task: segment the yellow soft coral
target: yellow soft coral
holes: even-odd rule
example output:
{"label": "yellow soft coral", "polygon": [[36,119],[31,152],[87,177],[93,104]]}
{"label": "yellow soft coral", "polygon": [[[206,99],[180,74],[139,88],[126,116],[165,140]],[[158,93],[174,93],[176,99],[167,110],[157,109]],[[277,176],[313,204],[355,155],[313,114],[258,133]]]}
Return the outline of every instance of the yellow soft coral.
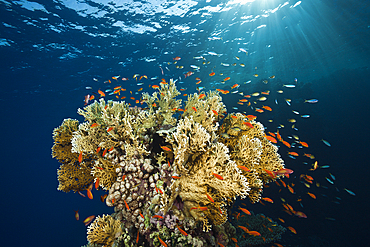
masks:
{"label": "yellow soft coral", "polygon": [[87,233],[87,238],[90,243],[95,244],[102,244],[106,246],[112,246],[115,240],[116,239],[122,234],[122,230],[120,225],[120,221],[115,219],[109,215],[104,215],[101,217],[99,216],[89,225]]}
{"label": "yellow soft coral", "polygon": [[59,162],[64,163],[73,163],[77,161],[78,160],[78,156],[79,154],[71,152],[72,146],[71,141],[73,134],[73,132],[77,130],[78,128],[79,123],[77,120],[71,119],[65,119],[61,125],[57,128],[54,129],[53,134],[54,144],[52,148],[52,157],[58,159]]}
{"label": "yellow soft coral", "polygon": [[[191,216],[196,220],[203,221],[205,230],[209,230],[209,226],[205,223],[209,219],[215,224],[221,224],[227,220],[226,214],[222,214],[221,208],[227,205],[228,200],[231,200],[239,196],[243,198],[247,196],[249,189],[247,180],[241,173],[235,162],[230,159],[228,148],[223,144],[215,141],[202,125],[195,122],[192,117],[188,118],[186,117],[180,121],[175,132],[166,136],[166,141],[172,144],[175,155],[173,166],[176,172],[181,175],[179,180],[174,181],[171,185],[171,197],[168,204],[164,208],[164,213],[168,210],[176,197],[180,196],[184,204],[184,212],[186,216]],[[214,203],[209,199],[208,195],[212,195]],[[202,207],[207,207],[207,210],[203,210]]]}
{"label": "yellow soft coral", "polygon": [[263,183],[268,183],[274,180],[267,174],[265,170],[276,171],[284,168],[284,163],[277,152],[278,148],[265,138],[264,128],[262,124],[254,121],[249,121],[242,113],[235,113],[237,114],[228,115],[224,120],[219,132],[221,136],[220,141],[224,143],[229,147],[232,160],[236,161],[237,165],[245,167],[251,171],[246,171],[241,169],[244,176],[246,177],[250,184],[251,190],[248,197],[253,203],[258,201],[261,197],[263,187]]}
{"label": "yellow soft coral", "polygon": [[182,116],[187,118],[193,117],[194,121],[201,124],[210,134],[217,130],[218,125],[217,121],[220,119],[219,114],[226,112],[226,108],[222,101],[221,96],[215,91],[209,91],[206,95],[202,94],[198,95],[197,93],[189,95],[185,107],[185,111]]}
{"label": "yellow soft coral", "polygon": [[77,191],[81,191],[87,189],[89,185],[93,182],[93,177],[90,173],[91,169],[92,168],[85,165],[78,165],[70,163],[66,164],[64,164],[60,166],[58,172],[57,170],[59,184],[58,189],[59,190],[66,192],[68,192],[72,190],[76,192]]}
{"label": "yellow soft coral", "polygon": [[149,111],[150,115],[154,114],[157,124],[162,125],[175,125],[177,120],[173,116],[177,109],[181,107],[182,100],[176,100],[175,97],[181,94],[180,93],[175,86],[175,82],[171,79],[168,84],[160,84],[159,92],[154,92],[151,97],[146,93],[143,94],[143,99],[147,104],[149,108],[148,113]]}
{"label": "yellow soft coral", "polygon": [[105,190],[109,190],[113,184],[117,180],[117,176],[116,169],[120,166],[118,165],[113,165],[110,161],[100,157],[95,162],[95,164],[91,171],[91,173],[94,177],[95,179],[99,178],[99,186],[100,186]]}

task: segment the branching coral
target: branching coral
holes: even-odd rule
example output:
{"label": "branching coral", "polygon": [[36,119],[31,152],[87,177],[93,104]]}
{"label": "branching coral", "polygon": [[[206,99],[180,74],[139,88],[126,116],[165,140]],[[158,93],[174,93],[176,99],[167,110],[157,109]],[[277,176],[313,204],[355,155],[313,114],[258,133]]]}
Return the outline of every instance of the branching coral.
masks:
{"label": "branching coral", "polygon": [[90,243],[97,244],[103,244],[106,246],[112,246],[116,238],[117,239],[122,234],[122,230],[120,224],[121,224],[119,220],[115,220],[112,216],[108,215],[103,215],[102,217],[98,216],[88,227],[87,236],[87,238]]}

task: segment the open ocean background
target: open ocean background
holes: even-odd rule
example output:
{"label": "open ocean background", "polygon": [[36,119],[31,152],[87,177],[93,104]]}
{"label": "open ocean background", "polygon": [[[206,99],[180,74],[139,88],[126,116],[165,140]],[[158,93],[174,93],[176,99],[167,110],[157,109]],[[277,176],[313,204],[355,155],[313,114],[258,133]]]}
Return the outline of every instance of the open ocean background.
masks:
{"label": "open ocean background", "polygon": [[[52,132],[66,118],[82,119],[77,113],[77,108],[83,107],[85,95],[119,85],[132,92],[134,97],[140,98],[139,88],[151,93],[155,91],[147,85],[160,82],[149,78],[179,78],[178,87],[186,88],[185,93],[194,93],[200,85],[206,91],[218,88],[230,90],[230,86],[236,83],[240,84],[238,91],[247,94],[268,90],[272,91],[264,104],[272,107],[273,111],[258,115],[258,119],[273,133],[281,123],[283,136],[297,135],[311,146],[305,151],[314,154],[320,165],[330,165],[329,169],[321,169],[308,173],[313,161],[302,156],[292,159],[287,155],[288,148],[281,146],[279,151],[289,168],[294,170],[296,196],[272,184],[263,194],[276,202],[271,205],[248,205],[249,209],[276,219],[281,216],[287,222],[283,226],[292,226],[298,231],[297,236],[287,231],[279,243],[285,246],[368,246],[370,239],[369,161],[370,119],[370,0],[232,0],[228,1],[160,0],[137,1],[129,0],[51,0],[19,1],[0,0],[0,50],[1,158],[0,185],[2,195],[1,204],[1,246],[81,246],[87,243],[85,226],[74,219],[74,210],[80,210],[80,221],[90,215],[100,215],[114,211],[100,201],[98,192],[92,201],[73,193],[63,193],[56,190],[58,183],[56,173],[59,163],[51,158]],[[222,95],[229,112],[239,111],[257,115],[251,108],[237,104],[240,94]],[[296,208],[307,214],[308,219],[294,218],[281,211],[280,197],[284,198]],[[306,188],[298,181],[301,173],[311,174],[323,187]],[[132,77],[135,73],[149,76],[140,87]],[[111,76],[129,77],[129,81],[114,81]],[[289,118],[295,118],[297,131],[290,128]],[[333,185],[325,180],[330,173],[336,177]],[[292,110],[309,115],[308,119],[293,114]],[[319,99],[317,104],[304,103],[305,99]],[[229,75],[232,79],[223,85],[219,81]],[[194,75],[185,79],[183,73],[194,71]],[[314,193],[318,199],[308,198],[307,191]],[[175,66],[172,60],[177,56],[182,57]],[[349,195],[344,188],[354,191],[357,196]],[[284,84],[295,84],[296,88],[285,88]],[[201,78],[202,84],[196,85],[195,77]],[[321,139],[329,140],[331,147],[325,145]],[[296,200],[302,198],[303,209]],[[248,51],[248,55],[240,51],[240,47]],[[212,70],[216,72],[216,76],[209,77]],[[206,59],[196,60],[196,56],[202,56]],[[284,99],[291,99],[290,107]],[[200,66],[195,71],[190,65]],[[279,95],[276,90],[285,90]],[[176,65],[185,67],[177,70]],[[110,79],[113,83],[103,83]],[[94,89],[86,90],[87,85]]]}

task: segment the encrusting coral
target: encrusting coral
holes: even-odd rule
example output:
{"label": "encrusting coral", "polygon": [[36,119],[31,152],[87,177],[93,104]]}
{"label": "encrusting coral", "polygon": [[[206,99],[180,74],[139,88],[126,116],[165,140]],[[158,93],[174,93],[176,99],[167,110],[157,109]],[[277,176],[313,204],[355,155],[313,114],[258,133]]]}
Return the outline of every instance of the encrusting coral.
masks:
{"label": "encrusting coral", "polygon": [[114,207],[114,218],[107,216],[98,217],[89,227],[88,238],[90,243],[112,246],[114,242],[127,246],[139,245],[160,246],[162,241],[170,246],[214,246],[220,244],[227,245],[235,230],[228,220],[229,211],[237,198],[248,198],[253,202],[257,202],[261,196],[263,185],[283,175],[272,178],[266,171],[277,171],[285,167],[277,151],[277,147],[265,138],[264,129],[261,123],[248,120],[242,113],[230,114],[223,118],[226,113],[226,108],[219,93],[215,91],[189,95],[182,110],[182,101],[175,98],[179,95],[174,80],[158,85],[158,91],[150,95],[145,92],[142,96],[142,102],[147,104],[147,108],[131,107],[125,102],[106,101],[101,99],[77,111],[86,119],[80,125],[76,120],[66,119],[59,128],[54,130],[54,139],[53,154],[62,164],[58,171],[59,189],[65,191],[80,191],[88,188],[93,183],[108,192],[105,202],[107,206]]}

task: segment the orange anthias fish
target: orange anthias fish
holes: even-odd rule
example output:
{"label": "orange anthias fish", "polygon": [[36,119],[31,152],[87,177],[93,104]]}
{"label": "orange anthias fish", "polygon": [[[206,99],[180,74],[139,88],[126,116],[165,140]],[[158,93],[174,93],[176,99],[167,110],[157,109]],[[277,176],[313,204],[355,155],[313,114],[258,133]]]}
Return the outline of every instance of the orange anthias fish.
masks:
{"label": "orange anthias fish", "polygon": [[248,234],[254,236],[261,236],[261,234],[259,232],[255,231],[248,231]]}
{"label": "orange anthias fish", "polygon": [[238,242],[236,238],[231,238],[236,244]]}
{"label": "orange anthias fish", "polygon": [[269,111],[272,111],[272,108],[268,106],[263,106],[261,107]]}
{"label": "orange anthias fish", "polygon": [[217,117],[218,115],[217,111],[213,110],[212,111]]}
{"label": "orange anthias fish", "polygon": [[90,189],[87,189],[87,195],[89,199],[93,199],[93,195]]}
{"label": "orange anthias fish", "polygon": [[152,85],[153,90],[154,89],[158,89],[160,87],[157,85]]}
{"label": "orange anthias fish", "polygon": [[277,143],[277,141],[274,137],[266,135],[265,134],[265,138],[271,142],[273,143]]}
{"label": "orange anthias fish", "polygon": [[172,59],[175,61],[177,61],[181,60],[181,57],[177,56],[176,57]]}
{"label": "orange anthias fish", "polygon": [[182,234],[185,236],[189,235],[188,234],[178,226],[177,227],[178,229],[181,233]]}
{"label": "orange anthias fish", "polygon": [[247,210],[247,209],[239,207],[240,211],[241,210],[248,215],[251,215],[250,211]]}
{"label": "orange anthias fish", "polygon": [[244,166],[238,165],[239,168],[247,172],[250,172],[250,169]]}
{"label": "orange anthias fish", "polygon": [[82,151],[81,151],[78,158],[79,163],[83,162],[82,161]]}
{"label": "orange anthias fish", "polygon": [[75,211],[75,217],[78,222],[79,219],[79,213],[77,212],[80,210]]}
{"label": "orange anthias fish", "polygon": [[261,109],[257,108],[256,109],[255,111],[261,113],[265,112]]}
{"label": "orange anthias fish", "polygon": [[291,147],[291,143],[290,145],[287,141],[282,140],[282,143],[289,148]]}
{"label": "orange anthias fish", "polygon": [[296,230],[292,227],[290,226],[287,227],[292,233],[297,234]]}
{"label": "orange anthias fish", "polygon": [[87,217],[83,222],[85,225],[86,226],[92,222],[95,217],[94,215]]}
{"label": "orange anthias fish", "polygon": [[232,89],[237,88],[241,85],[237,84],[234,84],[231,88]]}
{"label": "orange anthias fish", "polygon": [[207,198],[213,203],[214,203],[214,201],[211,196],[210,196],[206,193]]}
{"label": "orange anthias fish", "polygon": [[154,215],[153,217],[152,215],[152,218],[163,219],[163,216],[158,215]]}
{"label": "orange anthias fish", "polygon": [[107,129],[107,133],[108,132],[114,129],[115,128],[111,127]]}
{"label": "orange anthias fish", "polygon": [[124,200],[125,205],[127,209],[128,211],[129,209],[129,207],[126,201]]}
{"label": "orange anthias fish", "polygon": [[281,182],[284,187],[286,187],[286,183],[285,182],[281,180],[280,182]]}
{"label": "orange anthias fish", "polygon": [[200,94],[198,98],[199,99],[203,99],[201,98],[205,97],[205,94]]}
{"label": "orange anthias fish", "polygon": [[265,198],[260,198],[263,200],[268,202],[273,203],[273,200],[267,197],[263,197]]}
{"label": "orange anthias fish", "polygon": [[273,172],[266,169],[263,170],[271,177],[274,178],[276,177],[274,173]]}
{"label": "orange anthias fish", "polygon": [[254,126],[249,122],[244,122],[242,123],[250,128],[254,128]]}
{"label": "orange anthias fish", "polygon": [[313,193],[307,192],[308,195],[314,199],[316,199],[316,197]]}
{"label": "orange anthias fish", "polygon": [[238,225],[238,227],[242,229],[243,230],[248,233],[249,231],[246,227]]}
{"label": "orange anthias fish", "polygon": [[258,117],[254,115],[248,115],[246,116],[250,121],[255,119]]}
{"label": "orange anthias fish", "polygon": [[223,180],[223,177],[221,175],[214,173],[212,173],[215,177],[221,180]]}
{"label": "orange anthias fish", "polygon": [[158,239],[160,242],[164,247],[168,247],[166,243],[158,236]]}
{"label": "orange anthias fish", "polygon": [[294,215],[300,218],[307,218],[307,217],[303,212],[297,211],[293,211]]}
{"label": "orange anthias fish", "polygon": [[98,126],[98,124],[96,123],[94,123],[89,127],[93,128]]}
{"label": "orange anthias fish", "polygon": [[210,76],[214,76],[215,74],[215,72],[212,72],[208,75]]}
{"label": "orange anthias fish", "polygon": [[231,79],[230,77],[225,77],[227,78],[223,79],[223,81],[227,81]]}
{"label": "orange anthias fish", "polygon": [[289,155],[296,156],[296,157],[300,155],[299,154],[295,152],[288,152]]}
{"label": "orange anthias fish", "polygon": [[103,97],[105,96],[105,93],[100,90],[98,90],[98,92],[102,98]]}
{"label": "orange anthias fish", "polygon": [[308,147],[308,144],[305,142],[300,141],[299,143],[304,147]]}
{"label": "orange anthias fish", "polygon": [[161,148],[165,151],[171,152],[172,150],[169,148],[165,146],[161,146]]}
{"label": "orange anthias fish", "polygon": [[293,188],[289,185],[287,185],[289,191],[293,194],[295,193]]}
{"label": "orange anthias fish", "polygon": [[197,109],[194,107],[191,108],[196,112],[197,112]]}
{"label": "orange anthias fish", "polygon": [[290,169],[282,168],[284,169],[281,169],[275,172],[276,171],[272,172],[276,175],[283,175],[292,174],[294,171]]}
{"label": "orange anthias fish", "polygon": [[97,177],[95,184],[95,189],[98,189],[99,185],[99,177]]}
{"label": "orange anthias fish", "polygon": [[282,138],[278,130],[276,134],[276,135],[279,141],[282,141]]}

